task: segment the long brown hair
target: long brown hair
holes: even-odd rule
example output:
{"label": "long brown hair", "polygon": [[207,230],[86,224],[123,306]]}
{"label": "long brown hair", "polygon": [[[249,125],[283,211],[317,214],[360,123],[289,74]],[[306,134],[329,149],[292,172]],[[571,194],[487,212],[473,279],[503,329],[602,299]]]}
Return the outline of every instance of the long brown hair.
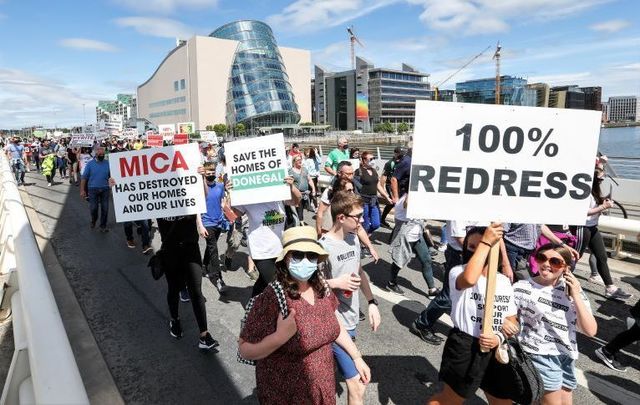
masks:
{"label": "long brown hair", "polygon": [[[288,270],[286,258],[276,264],[276,279],[281,283],[284,290],[292,299],[299,299],[300,295],[298,283],[290,274]],[[308,282],[316,293],[321,297],[325,297],[329,295],[330,289],[321,269],[325,261],[318,258],[318,270],[309,278]],[[291,251],[286,255],[289,256]]]}
{"label": "long brown hair", "polygon": [[604,200],[604,198],[602,195],[601,186],[601,182],[597,180],[600,176],[604,175],[604,171],[600,168],[596,168],[594,172],[594,177],[592,185],[592,195],[596,201],[597,204],[599,205],[603,204]]}

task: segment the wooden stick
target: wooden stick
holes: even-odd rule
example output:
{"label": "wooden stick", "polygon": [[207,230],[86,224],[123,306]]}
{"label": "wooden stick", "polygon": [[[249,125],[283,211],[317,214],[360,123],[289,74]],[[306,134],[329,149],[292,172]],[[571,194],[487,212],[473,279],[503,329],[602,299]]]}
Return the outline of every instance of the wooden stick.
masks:
{"label": "wooden stick", "polygon": [[[497,272],[499,256],[500,243],[498,242],[492,246],[490,251],[485,294],[485,302],[482,325],[482,334],[488,334],[493,332],[493,325],[494,305],[496,285]],[[487,352],[490,350],[481,349],[482,352]]]}

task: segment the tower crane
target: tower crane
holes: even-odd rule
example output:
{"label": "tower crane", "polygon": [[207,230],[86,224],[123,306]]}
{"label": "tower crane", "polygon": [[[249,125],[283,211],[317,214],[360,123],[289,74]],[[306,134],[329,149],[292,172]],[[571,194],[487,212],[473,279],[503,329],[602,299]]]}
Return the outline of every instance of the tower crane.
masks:
{"label": "tower crane", "polygon": [[490,46],[486,47],[483,51],[476,55],[468,61],[458,69],[443,80],[438,83],[434,88],[435,93],[434,94],[434,100],[437,101],[438,99],[438,91],[439,87],[443,85],[473,62],[481,56],[488,50],[492,47]]}
{"label": "tower crane", "polygon": [[356,69],[355,47],[356,42],[359,45],[364,48],[364,46],[362,42],[358,39],[353,30],[353,25],[350,26],[346,28],[349,35],[350,41],[350,54],[352,69]]}
{"label": "tower crane", "polygon": [[496,68],[495,91],[495,104],[501,104],[501,85],[500,80],[501,78],[500,73],[500,69],[501,47],[499,41],[498,41],[495,52],[493,58],[496,62]]}

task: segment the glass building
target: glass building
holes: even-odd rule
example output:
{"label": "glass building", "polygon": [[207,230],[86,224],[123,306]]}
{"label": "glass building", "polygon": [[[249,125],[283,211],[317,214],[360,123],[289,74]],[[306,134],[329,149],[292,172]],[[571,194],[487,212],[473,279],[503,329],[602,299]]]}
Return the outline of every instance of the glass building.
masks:
{"label": "glass building", "polygon": [[[508,76],[501,76],[500,80],[501,82],[500,96],[501,104],[508,105],[531,106],[535,106],[537,99],[535,90],[527,87],[527,79]],[[459,83],[456,83],[456,94],[458,103],[459,102],[490,104],[495,104],[495,86],[496,82],[495,78],[489,78],[487,79],[472,80]]]}
{"label": "glass building", "polygon": [[288,75],[271,28],[267,24],[257,21],[238,21],[222,26],[211,33],[210,37],[240,41],[232,65],[228,85],[226,107],[226,119],[228,124],[233,125],[240,123],[251,129],[261,127],[297,124],[300,120],[300,116]]}

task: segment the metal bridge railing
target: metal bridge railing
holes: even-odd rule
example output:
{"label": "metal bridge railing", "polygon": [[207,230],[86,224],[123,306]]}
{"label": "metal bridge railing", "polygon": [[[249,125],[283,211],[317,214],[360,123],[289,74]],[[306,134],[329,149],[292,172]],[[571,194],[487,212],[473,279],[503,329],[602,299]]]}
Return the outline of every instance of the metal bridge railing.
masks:
{"label": "metal bridge railing", "polygon": [[40,253],[14,178],[4,153],[0,153],[0,273],[9,274],[9,280],[1,291],[0,310],[11,311],[14,336],[14,354],[0,399],[0,405],[29,404],[88,404],[89,400],[81,377],[47,277]]}

